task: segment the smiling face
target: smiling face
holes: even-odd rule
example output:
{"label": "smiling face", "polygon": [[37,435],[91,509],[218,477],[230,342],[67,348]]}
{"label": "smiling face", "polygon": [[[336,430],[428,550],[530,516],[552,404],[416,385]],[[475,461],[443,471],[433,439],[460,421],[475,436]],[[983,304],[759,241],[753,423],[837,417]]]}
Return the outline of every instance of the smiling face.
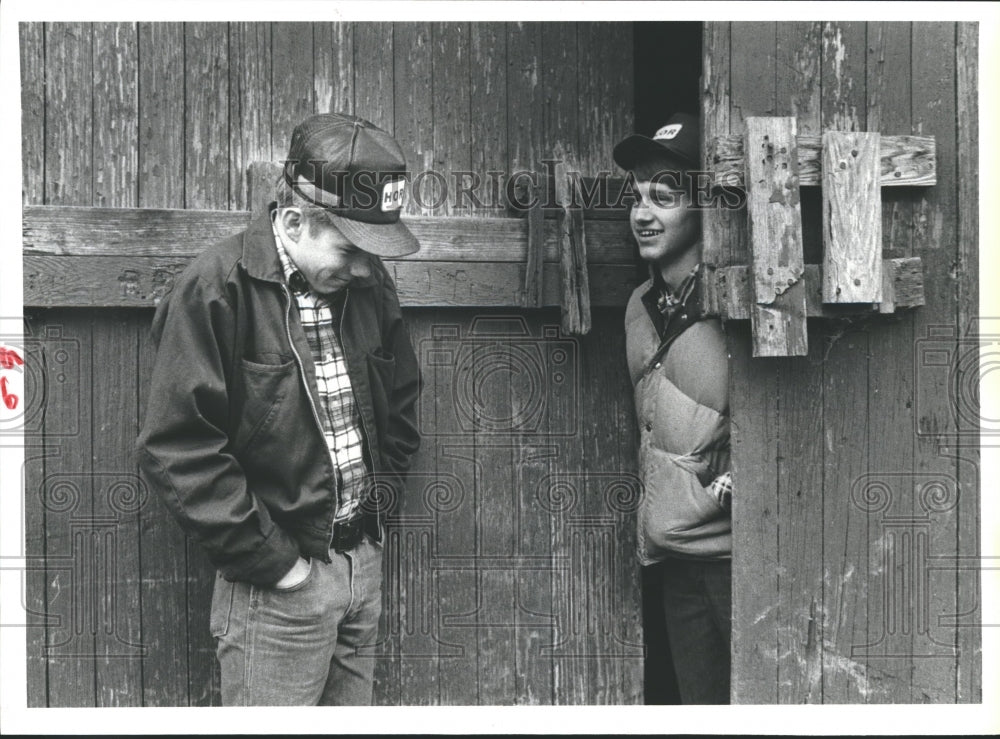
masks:
{"label": "smiling face", "polygon": [[686,194],[669,181],[652,182],[648,180],[638,180],[636,184],[637,199],[630,212],[630,225],[642,258],[657,265],[661,270],[674,264],[691,262],[692,268],[700,256],[698,247],[701,239],[701,225],[700,212],[689,206]]}
{"label": "smiling face", "polygon": [[284,208],[279,211],[278,226],[286,252],[314,291],[320,293],[330,293],[345,288],[354,278],[362,279],[371,275],[371,262],[368,254],[359,249],[331,223],[317,216],[307,222],[299,208]]}

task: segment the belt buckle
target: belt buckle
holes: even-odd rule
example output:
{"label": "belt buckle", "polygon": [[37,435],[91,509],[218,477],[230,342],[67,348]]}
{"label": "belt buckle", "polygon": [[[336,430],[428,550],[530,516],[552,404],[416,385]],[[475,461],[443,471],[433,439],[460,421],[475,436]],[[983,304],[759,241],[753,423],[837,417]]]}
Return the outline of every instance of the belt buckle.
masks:
{"label": "belt buckle", "polygon": [[357,546],[360,542],[363,535],[363,515],[350,520],[339,522],[335,522],[333,534],[332,548],[338,553],[343,553]]}

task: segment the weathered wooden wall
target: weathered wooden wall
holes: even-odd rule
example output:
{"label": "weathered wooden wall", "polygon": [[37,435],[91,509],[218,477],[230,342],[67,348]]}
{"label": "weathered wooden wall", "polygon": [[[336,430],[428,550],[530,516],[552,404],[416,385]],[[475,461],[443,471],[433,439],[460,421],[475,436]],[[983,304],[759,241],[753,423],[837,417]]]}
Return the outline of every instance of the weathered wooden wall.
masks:
{"label": "weathered wooden wall", "polygon": [[[978,578],[979,485],[977,371],[977,39],[975,23],[708,23],[704,30],[705,137],[743,132],[743,118],[755,115],[796,116],[799,135],[834,130],[933,135],[937,141],[937,184],[929,188],[883,189],[883,254],[887,257],[920,256],[924,264],[926,305],[900,317],[875,316],[859,322],[808,321],[808,357],[752,360],[748,321],[728,325],[734,455],[734,639],[733,700],[738,703],[975,702],[982,700]],[[708,260],[724,265],[749,263],[745,212],[718,212],[705,217]],[[802,196],[806,263],[822,263],[820,196],[816,188]]]}
{"label": "weathered wooden wall", "polygon": [[[365,116],[395,133],[415,170],[535,170],[558,141],[575,149],[586,173],[611,167],[611,145],[632,128],[631,28],[628,24],[328,23],[199,23],[39,24],[21,25],[24,191],[25,204],[246,210],[246,167],[252,161],[281,159],[294,123],[313,111],[340,110]],[[487,405],[470,409],[471,398],[453,392],[456,365],[425,368],[427,383],[420,416],[425,438],[408,496],[399,503],[387,546],[386,607],[377,671],[377,702],[385,704],[641,703],[640,575],[634,564],[633,416],[624,365],[621,310],[597,310],[591,335],[578,341],[544,333],[560,321],[556,311],[522,311],[515,320],[483,322],[497,311],[408,309],[406,314],[423,360],[438,350],[469,350],[471,328],[501,330],[469,367]],[[26,552],[39,567],[28,574],[28,599],[38,625],[28,629],[28,694],[32,706],[205,705],[219,702],[214,647],[206,626],[213,572],[198,547],[186,539],[156,497],[139,485],[132,453],[152,364],[148,309],[56,309],[28,311],[26,353],[35,370],[26,376],[36,402],[26,431]],[[423,215],[468,215],[445,205]],[[492,421],[470,431],[469,412]]]}

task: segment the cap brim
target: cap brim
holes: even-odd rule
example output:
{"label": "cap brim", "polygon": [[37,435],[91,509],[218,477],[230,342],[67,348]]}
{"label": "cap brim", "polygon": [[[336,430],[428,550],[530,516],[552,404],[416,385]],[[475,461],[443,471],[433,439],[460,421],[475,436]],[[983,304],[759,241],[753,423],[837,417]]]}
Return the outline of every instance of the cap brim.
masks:
{"label": "cap brim", "polygon": [[637,162],[656,156],[661,157],[667,157],[689,168],[698,167],[697,163],[692,161],[666,142],[660,142],[645,136],[634,134],[624,139],[616,145],[613,151],[613,158],[617,165],[626,171],[634,168]]}
{"label": "cap brim", "polygon": [[338,215],[332,210],[328,210],[334,223],[342,233],[360,249],[380,257],[400,257],[415,253],[421,248],[417,239],[401,221],[387,224],[374,224],[346,218]]}

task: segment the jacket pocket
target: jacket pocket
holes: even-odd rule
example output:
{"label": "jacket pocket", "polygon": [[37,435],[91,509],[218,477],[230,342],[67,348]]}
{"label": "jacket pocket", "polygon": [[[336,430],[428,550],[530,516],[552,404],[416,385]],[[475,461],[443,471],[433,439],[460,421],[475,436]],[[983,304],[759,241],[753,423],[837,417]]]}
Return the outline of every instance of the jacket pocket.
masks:
{"label": "jacket pocket", "polygon": [[295,360],[274,364],[267,364],[240,358],[239,367],[239,380],[241,387],[237,397],[240,403],[237,431],[233,443],[236,450],[243,450],[249,447],[273,419],[278,408],[289,392],[291,386],[295,381]]}
{"label": "jacket pocket", "polygon": [[291,586],[282,588],[276,586],[271,589],[277,593],[290,593],[295,592],[304,588],[310,583],[313,577],[316,566],[315,557],[311,557],[309,560],[309,571],[302,581]]}
{"label": "jacket pocket", "polygon": [[221,572],[217,572],[216,579],[214,586],[210,610],[210,632],[213,637],[223,637],[228,631],[231,618],[233,600],[235,587],[235,583],[224,579]]}
{"label": "jacket pocket", "polygon": [[390,411],[391,395],[395,380],[396,364],[395,357],[378,347],[366,356],[373,409],[377,429],[380,437],[385,437]]}

